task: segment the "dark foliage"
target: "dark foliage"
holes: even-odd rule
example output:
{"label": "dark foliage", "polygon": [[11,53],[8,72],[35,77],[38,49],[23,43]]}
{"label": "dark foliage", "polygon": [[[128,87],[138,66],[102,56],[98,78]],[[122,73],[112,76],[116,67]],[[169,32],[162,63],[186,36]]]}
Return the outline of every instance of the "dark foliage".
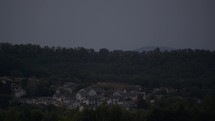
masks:
{"label": "dark foliage", "polygon": [[41,47],[38,45],[14,45],[6,43],[2,43],[0,46],[0,76],[21,77],[34,77],[47,78],[55,80],[69,80],[81,82],[113,81],[140,84],[145,87],[158,87],[162,86],[179,88],[188,87],[196,87],[200,88],[205,87],[214,88],[215,70],[215,53],[207,50],[195,50],[187,49],[161,52],[159,49],[152,51],[139,53],[132,51],[124,51],[118,50],[110,51],[106,49],[101,49],[97,52],[92,49],[78,48],[74,48],[46,47]]}
{"label": "dark foliage", "polygon": [[214,99],[213,97],[209,97],[204,100],[202,104],[188,105],[184,102],[178,101],[169,104],[165,107],[161,107],[157,105],[148,110],[132,110],[128,111],[116,105],[110,106],[104,105],[99,106],[96,110],[90,109],[86,109],[82,111],[74,110],[66,110],[58,108],[50,107],[36,107],[28,105],[22,105],[13,107],[9,107],[6,111],[1,111],[0,116],[1,121],[57,121],[200,121],[204,120],[209,121],[215,121],[215,108],[213,103]]}

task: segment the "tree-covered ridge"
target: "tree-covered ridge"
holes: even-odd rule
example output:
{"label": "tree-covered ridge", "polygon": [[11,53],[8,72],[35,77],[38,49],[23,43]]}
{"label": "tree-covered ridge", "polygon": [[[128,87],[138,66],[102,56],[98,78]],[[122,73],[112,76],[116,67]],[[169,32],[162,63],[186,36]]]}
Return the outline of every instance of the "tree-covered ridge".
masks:
{"label": "tree-covered ridge", "polygon": [[126,51],[118,50],[110,51],[107,49],[100,49],[98,52],[92,49],[78,48],[73,48],[47,47],[49,46],[42,47],[30,44],[26,45],[14,45],[6,43],[0,43],[0,76],[21,77],[35,77],[50,78],[58,80],[61,79],[71,80],[81,82],[113,81],[135,83],[140,84],[146,87],[173,86],[180,88],[183,86],[185,81],[187,86],[195,86],[199,87],[204,86],[213,86],[215,77],[214,73],[215,71],[215,52],[207,50],[197,50],[187,49],[161,52],[159,48],[153,51],[139,53],[134,51]]}
{"label": "tree-covered ridge", "polygon": [[[52,106],[48,107],[27,105],[11,101],[11,95],[10,84],[3,81],[0,84],[0,120],[3,121],[41,121],[51,120],[54,121],[113,121],[127,121],[200,121],[205,120],[210,121],[214,121],[215,108],[214,104],[215,90],[215,51],[186,49],[169,51],[160,51],[158,48],[152,51],[139,53],[134,51],[126,51],[118,50],[110,51],[107,49],[100,49],[98,52],[92,49],[78,48],[42,47],[38,45],[14,45],[6,43],[0,43],[0,77],[4,78],[9,77],[12,81],[7,82],[15,82],[12,80],[20,79],[21,85],[27,92],[28,96],[45,96],[53,94],[55,85],[62,84],[66,82],[76,82],[80,84],[85,84],[99,82],[121,82],[129,84],[139,84],[147,91],[157,87],[161,88],[166,87],[172,88],[178,90],[176,94],[168,96],[158,102],[143,108],[128,111],[116,105],[108,106],[105,104],[100,106],[94,110],[89,108],[82,111],[60,109]],[[193,99],[197,99],[200,101],[193,103]],[[140,105],[145,106],[144,100]],[[82,85],[78,88],[82,88]]]}

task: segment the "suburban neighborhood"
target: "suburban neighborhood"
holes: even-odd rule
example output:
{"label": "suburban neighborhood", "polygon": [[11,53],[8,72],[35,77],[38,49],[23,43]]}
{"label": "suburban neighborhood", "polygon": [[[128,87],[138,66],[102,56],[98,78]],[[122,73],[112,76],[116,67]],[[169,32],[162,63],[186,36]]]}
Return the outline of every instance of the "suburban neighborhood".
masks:
{"label": "suburban neighborhood", "polygon": [[[79,109],[80,111],[87,107],[87,108],[91,108],[94,109],[102,104],[113,105],[118,105],[128,110],[136,108],[138,108],[141,103],[146,102],[147,102],[153,105],[154,103],[158,102],[163,98],[168,95],[173,95],[174,97],[178,90],[177,89],[169,88],[162,88],[144,89],[139,85],[132,85],[116,83],[108,83],[102,82],[82,88],[78,89],[76,88],[80,85],[78,83],[68,82],[64,83],[63,85],[59,85],[55,87],[55,92],[52,96],[36,97],[30,97],[26,96],[27,92],[23,89],[21,85],[21,81],[19,79],[15,81],[13,79],[7,78],[1,78],[1,83],[4,84],[8,82],[12,83],[11,84],[11,88],[12,94],[13,99],[21,103],[31,104],[38,105],[52,105],[58,107],[69,109]],[[179,97],[177,98],[181,98],[183,97]]]}

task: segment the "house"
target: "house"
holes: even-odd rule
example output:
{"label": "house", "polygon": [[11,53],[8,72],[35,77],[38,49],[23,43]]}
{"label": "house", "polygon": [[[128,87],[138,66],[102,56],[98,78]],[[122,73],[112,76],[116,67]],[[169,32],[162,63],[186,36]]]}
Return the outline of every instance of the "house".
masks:
{"label": "house", "polygon": [[28,104],[32,104],[36,103],[36,100],[32,98],[33,99],[29,98],[27,98],[22,102],[26,102]]}
{"label": "house", "polygon": [[66,83],[62,86],[60,86],[57,88],[55,93],[58,94],[66,93],[73,94],[74,91],[77,85],[75,83],[69,82],[67,83]]}
{"label": "house", "polygon": [[13,93],[16,98],[20,98],[26,95],[26,91],[21,87],[21,85],[20,81],[13,81],[11,84],[11,89]]}
{"label": "house", "polygon": [[72,96],[71,98],[67,98],[67,101],[65,101],[64,106],[65,108],[70,109],[74,109],[79,107],[80,106],[80,102],[74,98]]}
{"label": "house", "polygon": [[97,94],[96,90],[92,89],[90,89],[88,93],[89,96],[93,96],[97,95]]}
{"label": "house", "polygon": [[69,92],[71,95],[75,89],[77,85],[75,83],[69,82],[67,84],[66,82],[63,86],[64,90]]}
{"label": "house", "polygon": [[19,98],[26,95],[26,91],[20,87],[15,89],[14,90],[14,96],[17,98]]}
{"label": "house", "polygon": [[83,101],[89,97],[89,96],[86,92],[80,91],[76,93],[76,99],[80,101],[81,103],[85,102]]}
{"label": "house", "polygon": [[126,101],[137,101],[138,97],[138,93],[123,93],[122,96],[125,100]]}
{"label": "house", "polygon": [[[107,101],[107,104],[110,104],[108,105],[113,104],[123,105],[128,104],[135,104],[137,102],[139,95],[140,95],[142,94],[138,91],[130,88],[129,90],[127,89],[126,91],[125,89],[115,90],[112,95]],[[137,89],[139,89],[138,87]]]}
{"label": "house", "polygon": [[60,94],[54,94],[52,98],[57,101],[59,102],[63,102],[64,101],[66,97],[64,95]]}
{"label": "house", "polygon": [[91,100],[90,102],[91,98],[97,97],[97,99],[101,100],[99,99],[104,99],[104,90],[99,88],[96,88],[90,87],[88,88],[82,89],[76,93],[76,99],[80,101],[82,103],[91,102]]}
{"label": "house", "polygon": [[83,112],[82,111],[84,110],[84,106],[79,105],[81,106],[79,106],[79,111]]}
{"label": "house", "polygon": [[141,96],[143,100],[146,100],[146,92],[139,92],[139,96]]}
{"label": "house", "polygon": [[125,100],[123,96],[113,96],[112,99],[112,104],[115,104],[120,105],[124,104]]}
{"label": "house", "polygon": [[49,105],[52,104],[52,98],[50,97],[39,97],[41,98],[37,98],[37,104]]}
{"label": "house", "polygon": [[123,96],[123,93],[125,92],[117,91],[115,92],[113,92],[112,96],[107,99],[109,100],[106,101],[108,105],[112,104],[116,104],[121,105],[124,103],[125,99]]}
{"label": "house", "polygon": [[97,95],[103,96],[105,94],[105,90],[101,88],[97,87],[95,87],[92,89],[96,92],[96,96]]}
{"label": "house", "polygon": [[123,96],[121,95],[125,92],[117,91],[113,93],[113,96]]}
{"label": "house", "polygon": [[104,96],[105,92],[103,89],[95,87],[90,87],[82,89],[76,93],[76,98],[79,102],[80,101],[81,104],[92,107],[93,105],[94,107],[100,105],[105,100]]}
{"label": "house", "polygon": [[100,102],[100,98],[97,96],[90,96],[89,98],[85,99],[83,103],[90,106],[97,106],[101,104]]}
{"label": "house", "polygon": [[62,104],[70,102],[70,98],[73,97],[74,94],[73,93],[74,86],[75,84],[71,82],[67,82],[69,83],[66,83],[62,86],[61,86],[56,89],[56,93],[54,94],[52,98],[56,101],[58,102],[56,103],[61,103]]}

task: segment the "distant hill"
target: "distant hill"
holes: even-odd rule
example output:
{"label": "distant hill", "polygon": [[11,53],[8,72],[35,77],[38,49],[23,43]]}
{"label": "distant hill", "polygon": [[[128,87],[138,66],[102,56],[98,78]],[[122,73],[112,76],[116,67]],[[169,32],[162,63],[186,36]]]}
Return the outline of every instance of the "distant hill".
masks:
{"label": "distant hill", "polygon": [[157,46],[144,46],[146,47],[142,47],[134,50],[135,51],[141,52],[146,51],[147,52],[148,51],[152,51],[156,49],[157,48],[159,48],[161,52],[162,51],[169,51],[176,50],[174,48],[162,46],[161,47]]}

